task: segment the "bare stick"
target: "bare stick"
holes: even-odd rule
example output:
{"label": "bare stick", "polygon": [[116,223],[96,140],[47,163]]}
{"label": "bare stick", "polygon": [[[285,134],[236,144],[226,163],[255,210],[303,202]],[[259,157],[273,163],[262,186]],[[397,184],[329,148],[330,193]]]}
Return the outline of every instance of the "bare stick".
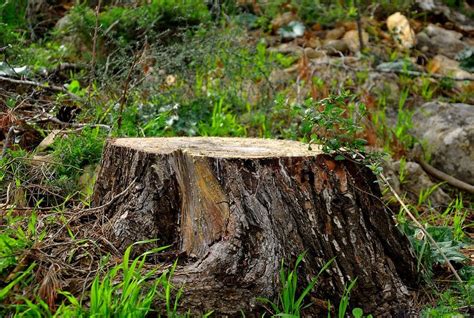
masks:
{"label": "bare stick", "polygon": [[27,80],[21,80],[0,76],[0,81],[9,82],[14,84],[25,85],[34,86],[49,90],[60,92],[64,93],[75,99],[80,99],[80,97],[70,92],[66,89],[63,87],[48,84],[35,81]]}
{"label": "bare stick", "polygon": [[4,144],[1,155],[0,154],[0,159],[1,159],[5,156],[6,152],[10,146],[10,142],[14,137],[14,131],[15,127],[13,126],[11,126],[8,131],[7,135],[5,139]]}
{"label": "bare stick", "polygon": [[90,104],[91,94],[91,90],[92,82],[94,81],[95,77],[96,60],[97,50],[97,40],[99,25],[99,13],[101,5],[101,0],[99,0],[95,10],[95,25],[93,39],[92,57],[91,66],[91,75],[88,90],[88,100]]}
{"label": "bare stick", "polygon": [[419,163],[422,168],[429,174],[436,178],[446,182],[452,186],[469,193],[474,194],[474,186],[470,184],[460,180],[437,169],[425,161],[423,159],[423,152],[422,148],[420,144],[416,144],[413,150],[412,155],[414,160]]}
{"label": "bare stick", "polygon": [[360,52],[363,53],[364,47],[362,29],[362,24],[361,20],[360,9],[359,0],[355,0],[355,5],[357,10],[357,14],[356,19],[358,33],[359,41]]}
{"label": "bare stick", "polygon": [[126,104],[128,96],[128,92],[130,87],[131,76],[134,69],[139,60],[141,54],[136,53],[134,57],[131,65],[128,71],[127,75],[119,102],[119,112],[117,122],[117,129],[120,131],[122,124],[122,118],[125,104]]}
{"label": "bare stick", "polygon": [[390,184],[384,175],[380,174],[381,179],[383,180],[402,207],[403,209],[415,224],[423,233],[436,248],[441,255],[458,282],[462,284],[464,280],[462,280],[453,266],[448,259],[445,254],[437,243],[432,237],[426,230],[423,225],[419,222],[409,210],[405,204]]}
{"label": "bare stick", "polygon": [[111,127],[107,125],[103,124],[88,124],[76,123],[72,123],[64,122],[60,120],[53,116],[49,115],[47,117],[42,120],[48,121],[52,121],[50,122],[56,123],[63,126],[70,127],[78,128],[93,127],[98,127],[103,128],[109,131],[111,130]]}

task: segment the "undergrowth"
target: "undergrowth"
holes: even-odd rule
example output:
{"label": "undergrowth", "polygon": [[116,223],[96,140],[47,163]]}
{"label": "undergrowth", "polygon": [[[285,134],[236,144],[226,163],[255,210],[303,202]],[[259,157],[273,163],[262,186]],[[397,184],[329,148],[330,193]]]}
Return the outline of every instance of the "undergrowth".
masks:
{"label": "undergrowth", "polygon": [[[401,73],[393,83],[385,82],[369,92],[368,86],[375,84],[367,70],[344,75],[336,68],[327,71],[295,53],[284,53],[270,49],[275,36],[271,20],[286,12],[294,12],[308,29],[328,29],[343,23],[353,23],[358,9],[354,1],[258,1],[259,6],[240,7],[225,0],[221,11],[211,9],[202,1],[153,0],[132,6],[103,5],[99,13],[85,3],[73,6],[61,23],[35,40],[27,22],[27,1],[0,1],[0,52],[2,60],[14,67],[26,67],[26,77],[45,83],[45,87],[2,86],[0,128],[4,139],[10,127],[15,127],[13,143],[0,157],[0,303],[0,315],[23,317],[143,317],[153,315],[172,317],[190,317],[191,313],[177,313],[183,290],[170,283],[177,263],[166,269],[150,268],[147,259],[162,249],[152,250],[132,259],[130,246],[123,256],[115,254],[81,231],[95,219],[89,213],[70,222],[70,217],[89,207],[95,174],[106,138],[119,137],[218,136],[255,137],[298,140],[313,148],[316,143],[338,160],[355,160],[371,167],[376,174],[381,172],[380,160],[383,154],[378,149],[400,161],[400,184],[404,183],[403,163],[416,141],[411,134],[413,114],[419,102],[437,99],[455,102],[469,100],[450,79],[415,78]],[[409,238],[417,257],[417,265],[430,291],[426,307],[421,314],[426,317],[442,317],[464,313],[463,309],[473,305],[474,273],[460,249],[471,244],[473,197],[459,195],[442,183],[422,191],[416,200],[406,203],[441,248],[434,247],[420,230],[415,227],[402,210],[397,216],[399,227]],[[290,271],[282,262],[280,273],[281,291],[276,299],[261,299],[271,314],[281,317],[299,317],[309,302],[308,296],[317,285],[318,275],[305,286],[300,286],[298,268],[304,258],[302,254]],[[48,240],[71,246],[63,265],[70,270],[74,261],[91,258],[90,275],[78,289],[60,289],[56,283],[65,279],[54,276],[55,268],[40,252]],[[379,1],[375,9],[370,1],[362,3],[361,12],[384,16],[396,9],[409,13],[412,1]],[[406,53],[387,46],[380,56],[388,62],[400,62],[407,70],[411,61]],[[350,292],[357,292],[355,277],[333,311],[339,318],[348,315]],[[430,196],[439,188],[448,191],[455,199],[444,206],[432,206]],[[465,283],[454,283],[446,270],[442,251],[455,266]],[[38,150],[33,149],[54,130],[60,131],[51,143]],[[54,288],[35,296],[46,276]],[[376,61],[368,54],[360,57],[363,66],[369,66]],[[351,308],[353,317],[367,316],[359,308]],[[461,64],[468,68],[473,55],[466,55]],[[50,90],[47,86],[65,84],[63,91]],[[68,276],[69,281],[86,274],[80,272]],[[377,32],[377,26],[370,25],[371,39]],[[1,70],[11,70],[10,66],[2,64]],[[60,243],[53,239],[62,233]],[[444,1],[454,7],[456,1]],[[390,208],[399,208],[391,201]]]}

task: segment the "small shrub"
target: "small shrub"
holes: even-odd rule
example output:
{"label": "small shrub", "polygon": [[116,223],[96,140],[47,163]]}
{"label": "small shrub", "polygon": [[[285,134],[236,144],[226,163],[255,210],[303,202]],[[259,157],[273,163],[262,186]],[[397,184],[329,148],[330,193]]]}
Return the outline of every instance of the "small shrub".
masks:
{"label": "small shrub", "polygon": [[315,106],[310,107],[306,107],[306,116],[305,135],[309,137],[310,144],[315,143],[323,145],[323,152],[358,151],[363,151],[366,141],[357,137],[362,130],[361,120],[365,114],[365,105],[361,104],[355,104],[353,101],[354,97],[346,93],[339,95],[334,95],[314,103],[311,99],[305,102]]}
{"label": "small shrub", "polygon": [[53,145],[53,156],[58,159],[61,164],[58,166],[57,171],[58,177],[76,178],[86,165],[94,164],[99,162],[104,144],[106,135],[98,126],[97,128],[85,128],[78,134],[71,133],[66,136],[55,141]]}

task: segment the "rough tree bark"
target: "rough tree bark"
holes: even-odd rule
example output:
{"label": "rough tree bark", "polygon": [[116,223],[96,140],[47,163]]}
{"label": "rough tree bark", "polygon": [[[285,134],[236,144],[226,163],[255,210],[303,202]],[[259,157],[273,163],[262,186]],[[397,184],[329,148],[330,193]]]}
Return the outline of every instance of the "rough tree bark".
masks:
{"label": "rough tree bark", "polygon": [[251,315],[260,310],[255,297],[275,297],[279,286],[278,273],[283,258],[290,265],[301,252],[307,253],[299,273],[301,287],[305,286],[331,258],[336,257],[332,265],[321,278],[311,297],[314,304],[306,310],[305,316],[317,316],[328,311],[320,300],[331,300],[331,304],[337,304],[345,286],[357,277],[357,286],[352,292],[351,303],[375,315],[395,315],[409,308],[409,289],[415,286],[417,279],[414,258],[407,239],[397,230],[393,217],[380,200],[380,192],[375,177],[368,168],[347,160],[336,161],[326,154],[310,150],[299,142],[253,139],[225,138],[153,138],[139,139],[128,138],[109,140],[105,149],[93,200],[95,206],[104,205],[104,233],[115,246],[122,250],[135,241],[159,238],[158,245],[172,244],[172,248],[181,261],[175,276],[175,282],[186,284],[183,306],[197,312],[213,310],[220,315],[240,316],[240,309]]}

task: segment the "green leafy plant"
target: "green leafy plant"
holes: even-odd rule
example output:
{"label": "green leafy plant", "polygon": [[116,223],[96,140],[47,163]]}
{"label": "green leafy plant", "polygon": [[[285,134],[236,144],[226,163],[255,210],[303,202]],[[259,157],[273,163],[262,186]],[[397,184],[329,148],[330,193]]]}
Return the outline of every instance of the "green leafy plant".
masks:
{"label": "green leafy plant", "polygon": [[424,273],[424,276],[427,281],[431,281],[433,273],[433,266],[446,263],[442,255],[443,254],[446,256],[448,260],[452,262],[462,263],[467,259],[460,251],[460,249],[463,245],[463,243],[455,240],[453,234],[452,228],[444,226],[432,226],[426,227],[426,230],[436,242],[441,251],[437,247],[432,245],[428,239],[421,230],[406,223],[402,227],[403,230],[408,237],[414,249],[417,256],[417,264],[418,270]]}
{"label": "green leafy plant", "polygon": [[204,136],[245,136],[245,128],[238,123],[236,116],[229,113],[223,106],[224,100],[222,97],[219,101],[215,102],[210,123],[202,122],[198,125],[199,133]]}
{"label": "green leafy plant", "polygon": [[355,286],[357,281],[357,279],[353,279],[347,286],[345,286],[344,290],[343,295],[339,303],[338,314],[338,318],[342,318],[346,317],[346,313],[349,305],[350,294],[352,290]]}
{"label": "green leafy plant", "polygon": [[85,128],[78,134],[69,134],[62,138],[58,138],[53,145],[53,155],[62,164],[58,166],[57,171],[59,177],[77,177],[78,175],[86,165],[98,163],[101,157],[102,150],[106,137],[106,133],[99,127],[94,128]]}
{"label": "green leafy plant", "polygon": [[428,201],[428,200],[432,193],[442,185],[445,183],[443,182],[436,184],[426,189],[424,189],[419,193],[417,207],[419,207]]}
{"label": "green leafy plant", "polygon": [[[156,280],[146,292],[145,290],[146,282],[154,275],[155,269],[142,274],[144,268],[146,257],[151,254],[156,253],[166,248],[166,247],[157,248],[146,252],[130,262],[130,255],[133,246],[145,242],[137,242],[128,247],[124,254],[122,263],[112,268],[102,279],[96,276],[92,284],[90,292],[90,302],[89,315],[94,316],[109,317],[124,316],[137,317],[145,317],[151,309],[152,302],[157,292],[161,280]],[[115,280],[120,277],[121,281],[117,284]]]}
{"label": "green leafy plant", "polygon": [[[164,304],[162,311],[166,313],[166,317],[190,317],[189,314],[182,315],[178,313],[178,306],[182,293],[182,288],[177,291],[171,280],[176,267],[176,263],[156,277],[156,269],[146,270],[145,265],[147,256],[161,251],[167,248],[166,246],[153,249],[146,252],[134,259],[129,259],[134,245],[149,243],[151,241],[141,241],[133,244],[126,249],[121,263],[113,267],[102,277],[98,274],[93,281],[87,299],[80,300],[70,292],[64,291],[59,292],[67,300],[60,305],[54,314],[46,303],[38,298],[34,302],[21,297],[25,304],[15,306],[16,316],[21,317],[64,317],[68,318],[79,317],[134,317],[138,318],[146,317],[153,312],[153,302],[160,298]],[[4,289],[0,293],[0,299],[6,295],[10,289],[32,270],[35,265],[34,262],[25,272],[17,277]],[[88,300],[89,305],[85,307],[84,300]]]}
{"label": "green leafy plant", "polygon": [[286,270],[283,261],[282,262],[280,270],[280,277],[281,289],[276,303],[266,298],[258,298],[256,299],[265,304],[270,305],[273,312],[273,316],[280,317],[300,317],[301,311],[305,308],[304,301],[306,297],[313,289],[317,283],[319,277],[332,263],[333,259],[326,263],[301,293],[298,294],[298,276],[297,271],[300,264],[303,261],[305,253],[299,255],[295,263],[293,270]]}
{"label": "green leafy plant", "polygon": [[409,90],[405,90],[401,93],[398,105],[398,109],[397,120],[396,124],[394,128],[394,134],[398,141],[403,145],[408,148],[412,146],[414,142],[414,138],[409,134],[409,131],[413,126],[412,120],[413,112],[406,109],[405,106],[407,99],[409,95]]}
{"label": "green leafy plant", "polygon": [[347,92],[340,95],[334,95],[314,103],[311,99],[306,101],[306,115],[305,119],[307,124],[303,126],[303,133],[310,136],[309,140],[310,144],[315,143],[323,145],[323,151],[327,153],[345,151],[363,151],[366,141],[356,136],[360,133],[362,129],[361,121],[366,111],[365,105],[354,102],[354,97]]}

